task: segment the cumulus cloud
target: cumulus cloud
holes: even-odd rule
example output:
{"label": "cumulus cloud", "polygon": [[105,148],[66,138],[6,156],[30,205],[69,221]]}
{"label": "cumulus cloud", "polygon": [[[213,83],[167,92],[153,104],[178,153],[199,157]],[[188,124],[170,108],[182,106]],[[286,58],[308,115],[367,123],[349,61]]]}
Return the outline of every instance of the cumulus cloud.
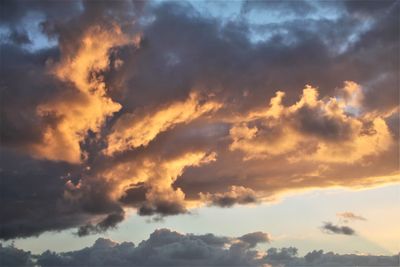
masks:
{"label": "cumulus cloud", "polygon": [[[273,155],[289,154],[288,159],[297,160],[304,157],[302,153],[307,152],[307,159],[319,162],[348,162],[357,161],[366,156],[387,150],[393,140],[387,125],[382,117],[375,117],[368,114],[361,116],[355,116],[348,113],[346,109],[356,108],[359,104],[357,99],[361,93],[359,86],[353,82],[346,82],[343,91],[345,96],[342,100],[337,97],[330,98],[325,101],[318,99],[318,90],[310,86],[306,86],[299,101],[288,107],[282,105],[284,93],[279,91],[271,100],[268,108],[252,112],[245,118],[239,120],[230,130],[232,141],[230,149],[243,151],[246,155],[246,160],[255,157],[267,157]],[[310,148],[304,151],[300,148]],[[296,155],[296,151],[300,151],[300,154]]]}
{"label": "cumulus cloud", "polygon": [[1,263],[10,266],[43,266],[350,266],[354,265],[363,266],[398,266],[398,255],[386,256],[343,254],[335,254],[331,252],[326,253],[321,250],[315,250],[308,253],[303,257],[297,256],[297,248],[293,247],[283,248],[270,248],[265,251],[261,249],[255,249],[255,244],[269,240],[268,234],[260,232],[250,233],[238,238],[232,237],[217,236],[212,234],[199,235],[179,233],[168,229],[160,229],[153,232],[148,239],[142,241],[137,245],[131,242],[125,242],[119,243],[108,239],[98,238],[93,245],[80,250],[58,253],[48,250],[38,255],[33,255],[29,252],[12,247],[0,247]]}
{"label": "cumulus cloud", "polygon": [[[63,2],[1,1],[3,15],[0,21],[6,35],[2,43],[0,129],[2,194],[0,239],[8,239],[37,235],[47,231],[77,228],[80,234],[96,233],[116,226],[123,219],[127,209],[135,209],[139,215],[155,217],[188,213],[194,208],[204,205],[227,207],[271,201],[289,192],[311,188],[348,187],[357,189],[399,182],[398,159],[398,63],[395,56],[398,46],[398,2],[385,1],[376,7],[365,7],[352,3],[319,3],[301,2],[269,3],[245,2],[241,8],[240,19],[228,22],[205,16],[186,3],[148,3],[133,1],[76,1],[68,6]],[[254,24],[248,19],[258,6],[263,7],[259,12],[282,14],[282,10],[290,10],[291,15],[284,20]],[[337,19],[320,16],[326,8],[336,9]],[[267,32],[264,40],[253,39]]]}
{"label": "cumulus cloud", "polygon": [[[41,266],[67,265],[74,266],[91,265],[102,266],[106,265],[119,266],[215,266],[227,265],[234,266],[253,266],[257,265],[258,260],[256,256],[256,252],[251,250],[258,242],[265,242],[265,233],[259,232],[246,235],[240,238],[222,237],[211,234],[201,235],[187,234],[183,234],[167,229],[160,229],[153,232],[148,239],[141,242],[136,246],[132,243],[125,242],[120,244],[106,239],[99,238],[93,246],[79,251],[56,254],[48,251],[40,255],[37,262]],[[243,245],[238,247],[239,242]]]}
{"label": "cumulus cloud", "polygon": [[350,235],[348,236],[354,235],[356,234],[355,230],[350,227],[347,226],[343,226],[335,225],[329,222],[327,222],[323,224],[322,229],[325,232],[331,234],[337,234]]}

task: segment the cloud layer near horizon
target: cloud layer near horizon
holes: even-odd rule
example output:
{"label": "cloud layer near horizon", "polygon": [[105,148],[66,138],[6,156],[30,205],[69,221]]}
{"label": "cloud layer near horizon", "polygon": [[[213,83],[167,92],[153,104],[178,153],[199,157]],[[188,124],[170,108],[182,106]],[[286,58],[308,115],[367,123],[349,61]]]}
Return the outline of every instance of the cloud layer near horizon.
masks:
{"label": "cloud layer near horizon", "polygon": [[[160,217],[188,213],[194,208],[204,205],[214,205],[222,207],[276,200],[287,192],[330,187],[364,188],[399,182],[398,157],[399,146],[398,65],[398,25],[399,1],[383,1],[371,6],[354,2],[316,3],[298,4],[284,1],[285,9],[293,11],[293,17],[277,22],[265,22],[255,25],[248,15],[262,8],[263,12],[279,12],[283,5],[261,5],[257,2],[244,2],[238,20],[226,22],[201,14],[188,4],[182,3],[159,4],[130,1],[82,1],[45,3],[24,1],[2,1],[2,33],[1,92],[2,96],[1,115],[1,221],[0,238],[7,239],[37,235],[45,231],[77,228],[80,235],[100,232],[115,226],[124,219],[128,209],[134,209],[139,215]],[[321,15],[322,10],[334,10],[340,19],[330,19]],[[43,41],[41,49],[34,49],[30,44]],[[38,29],[26,27],[28,22]],[[253,40],[265,35],[261,41]]]}
{"label": "cloud layer near horizon", "polygon": [[272,247],[265,251],[261,249],[256,249],[257,244],[271,242],[268,234],[260,232],[250,233],[236,238],[232,237],[218,236],[211,234],[200,235],[188,234],[183,234],[166,229],[160,229],[153,232],[148,239],[141,242],[136,246],[131,242],[118,243],[108,239],[98,238],[93,245],[80,250],[58,253],[48,250],[39,255],[33,255],[29,252],[8,246],[0,246],[0,263],[5,266],[132,266],[264,266],[282,266],[381,266],[396,266],[400,263],[397,255],[389,256],[382,256],[349,254],[341,255],[330,252],[326,253],[322,250],[314,250],[308,253],[303,257],[298,257],[296,247],[280,248],[280,249]]}

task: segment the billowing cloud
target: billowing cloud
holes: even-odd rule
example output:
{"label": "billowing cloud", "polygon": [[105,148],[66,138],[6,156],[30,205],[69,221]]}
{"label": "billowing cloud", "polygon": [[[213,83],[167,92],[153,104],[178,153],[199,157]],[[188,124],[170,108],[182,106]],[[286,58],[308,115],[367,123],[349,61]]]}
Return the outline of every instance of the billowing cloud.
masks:
{"label": "billowing cloud", "polygon": [[74,163],[78,163],[85,157],[80,148],[80,144],[85,138],[89,130],[95,134],[99,132],[107,117],[120,110],[121,106],[106,95],[107,88],[102,73],[110,66],[109,55],[109,50],[114,47],[123,45],[137,40],[129,40],[121,31],[116,24],[108,29],[104,29],[97,27],[90,28],[82,38],[80,46],[75,54],[68,55],[57,65],[54,68],[55,75],[63,81],[71,82],[75,85],[76,91],[72,92],[67,92],[56,99],[38,106],[37,111],[40,117],[52,116],[60,121],[55,127],[47,128],[44,133],[44,139],[42,143],[33,146],[34,153],[40,157],[52,160],[62,160]]}
{"label": "billowing cloud", "polygon": [[[383,1],[377,8],[348,3],[262,3],[244,2],[238,20],[228,22],[202,15],[191,6],[183,3],[145,3],[134,1],[76,1],[72,4],[23,1],[2,1],[3,16],[0,21],[2,29],[1,100],[1,194],[2,198],[0,239],[8,239],[37,235],[43,232],[77,228],[80,235],[95,233],[116,227],[132,209],[139,215],[160,217],[185,213],[204,205],[227,207],[273,201],[287,193],[318,188],[341,187],[361,189],[399,182],[398,157],[398,62],[394,56],[398,49],[398,2]],[[282,20],[255,23],[249,17],[258,5],[267,13],[282,14],[282,10],[290,10],[291,15]],[[326,9],[335,10],[336,18],[324,17]],[[239,242],[236,246],[239,250],[243,244]]]}
{"label": "billowing cloud", "polygon": [[183,234],[167,229],[160,229],[153,232],[148,239],[144,240],[137,245],[131,242],[125,242],[119,243],[108,239],[98,238],[92,246],[80,250],[58,253],[48,250],[38,255],[33,255],[29,252],[12,247],[0,247],[1,263],[10,266],[20,266],[24,264],[28,266],[81,266],[351,266],[355,265],[362,266],[397,266],[399,262],[398,255],[388,256],[345,254],[326,253],[321,250],[315,250],[308,253],[303,257],[297,256],[297,248],[293,247],[283,248],[270,248],[265,251],[255,248],[252,244],[266,241],[266,233],[258,232],[245,235],[239,238],[219,236],[211,234],[201,235]]}
{"label": "billowing cloud", "polygon": [[[215,266],[227,265],[234,266],[254,266],[258,264],[257,252],[250,249],[255,247],[258,242],[265,242],[265,238],[256,238],[260,236],[267,236],[267,234],[260,232],[249,234],[249,238],[242,238],[222,237],[211,234],[201,235],[187,234],[183,234],[167,229],[160,229],[153,232],[148,239],[143,241],[137,246],[129,242],[125,242],[120,244],[106,239],[98,239],[92,247],[79,251],[56,254],[49,251],[42,254],[38,257],[38,261],[39,266],[69,265],[74,266],[91,265],[102,266],[106,265],[119,266]],[[83,258],[78,255],[85,255]]]}
{"label": "billowing cloud", "polygon": [[246,160],[255,157],[264,157],[288,154],[289,159],[294,161],[305,158],[302,153],[307,153],[307,159],[319,162],[350,162],[357,161],[366,156],[382,152],[389,148],[393,139],[383,117],[367,114],[363,116],[351,114],[353,108],[356,114],[359,108],[359,99],[362,95],[360,87],[353,82],[346,82],[342,91],[343,99],[335,97],[324,100],[318,99],[318,90],[310,86],[306,86],[299,101],[291,106],[286,107],[282,105],[284,93],[279,91],[271,100],[268,108],[249,113],[247,117],[239,120],[229,131],[233,141],[229,149],[243,151],[246,155]]}
{"label": "billowing cloud", "polygon": [[350,227],[346,226],[341,226],[335,225],[329,222],[323,223],[322,230],[330,234],[337,234],[350,235],[348,236],[354,235],[356,234],[355,230]]}

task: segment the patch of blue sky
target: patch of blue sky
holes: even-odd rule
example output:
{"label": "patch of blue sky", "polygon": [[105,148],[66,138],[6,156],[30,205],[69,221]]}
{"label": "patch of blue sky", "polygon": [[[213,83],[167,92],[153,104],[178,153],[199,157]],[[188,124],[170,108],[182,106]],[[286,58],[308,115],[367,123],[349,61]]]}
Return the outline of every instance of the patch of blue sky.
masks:
{"label": "patch of blue sky", "polygon": [[[44,49],[50,48],[56,46],[58,43],[55,38],[50,38],[45,34],[43,32],[40,25],[44,18],[43,14],[37,12],[33,12],[28,14],[22,20],[20,25],[14,30],[20,31],[26,33],[30,41],[31,42],[19,45],[23,48],[31,52],[35,52],[39,50]],[[1,26],[0,31],[1,43],[5,43],[10,42],[9,37],[11,33],[12,29],[11,29],[6,26]]]}
{"label": "patch of blue sky", "polygon": [[58,42],[55,38],[50,38],[42,32],[41,23],[44,19],[44,16],[40,13],[34,13],[29,13],[22,21],[21,28],[25,29],[31,41],[31,43],[24,45],[24,49],[25,48],[30,51],[35,51],[50,48],[56,46]]}

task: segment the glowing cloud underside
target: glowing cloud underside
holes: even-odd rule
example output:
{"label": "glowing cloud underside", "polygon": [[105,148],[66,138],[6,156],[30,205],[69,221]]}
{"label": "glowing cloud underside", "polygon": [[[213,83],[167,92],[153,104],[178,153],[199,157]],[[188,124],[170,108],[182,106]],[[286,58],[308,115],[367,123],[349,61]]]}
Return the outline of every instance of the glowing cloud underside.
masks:
{"label": "glowing cloud underside", "polygon": [[109,50],[114,47],[130,43],[134,44],[136,40],[131,40],[121,32],[118,26],[114,25],[109,31],[96,26],[89,29],[83,37],[79,48],[74,55],[66,55],[62,61],[57,65],[52,70],[57,77],[64,81],[73,83],[77,91],[71,92],[67,92],[59,98],[38,106],[37,111],[41,117],[52,116],[56,118],[59,122],[56,126],[45,130],[43,143],[34,145],[32,149],[35,156],[52,160],[61,160],[73,163],[79,163],[85,156],[84,152],[80,150],[80,142],[83,141],[89,130],[95,133],[99,132],[107,117],[120,110],[122,106],[107,96],[107,89],[101,72],[106,71],[109,65]]}

